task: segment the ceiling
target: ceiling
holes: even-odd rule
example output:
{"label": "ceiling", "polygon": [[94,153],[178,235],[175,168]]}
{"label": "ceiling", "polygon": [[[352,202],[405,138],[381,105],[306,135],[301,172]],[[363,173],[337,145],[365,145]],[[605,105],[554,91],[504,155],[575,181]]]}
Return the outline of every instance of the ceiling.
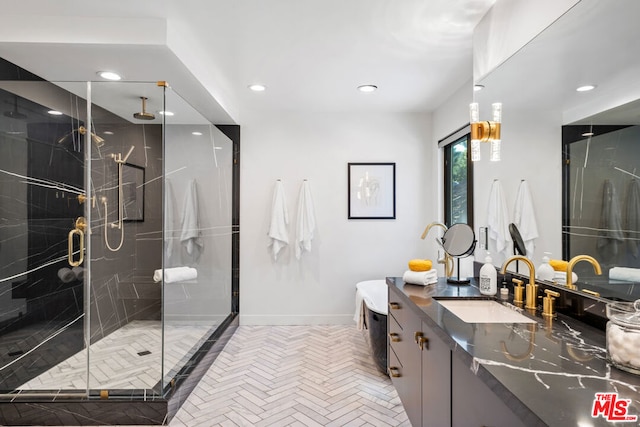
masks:
{"label": "ceiling", "polygon": [[[191,0],[187,3],[174,0],[112,0],[102,3],[77,0],[23,0],[5,5],[0,20],[0,56],[50,81],[73,81],[96,80],[96,71],[107,69],[117,71],[130,81],[148,81],[165,80],[196,109],[215,124],[242,123],[242,112],[250,110],[355,112],[426,112],[436,108],[472,76],[472,33],[475,26],[495,0],[232,0]],[[140,110],[140,95],[131,84],[129,93],[114,92],[111,100],[105,93],[102,106],[129,120],[132,113]],[[373,83],[380,89],[369,94],[357,92],[356,86]],[[267,85],[266,91],[257,94],[246,89],[252,82]]]}

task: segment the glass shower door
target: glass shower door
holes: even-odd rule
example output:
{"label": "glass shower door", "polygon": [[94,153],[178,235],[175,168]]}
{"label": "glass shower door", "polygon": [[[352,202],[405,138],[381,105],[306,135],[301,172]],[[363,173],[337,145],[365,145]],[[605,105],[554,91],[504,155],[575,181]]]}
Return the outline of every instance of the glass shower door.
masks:
{"label": "glass shower door", "polygon": [[[52,83],[41,81],[1,81],[0,86],[0,104],[5,111],[0,116],[0,274],[0,389],[3,393],[41,391],[77,390],[83,394],[87,387],[87,361],[69,370],[64,370],[65,363],[84,349],[85,266],[80,245],[83,236],[85,151],[80,129],[86,117],[86,103],[83,97],[71,93]],[[83,93],[83,84],[68,84]]]}

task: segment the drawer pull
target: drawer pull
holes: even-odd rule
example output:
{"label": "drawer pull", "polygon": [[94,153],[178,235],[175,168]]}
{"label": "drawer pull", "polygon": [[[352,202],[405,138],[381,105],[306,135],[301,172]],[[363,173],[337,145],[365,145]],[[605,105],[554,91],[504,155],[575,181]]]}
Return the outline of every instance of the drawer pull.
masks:
{"label": "drawer pull", "polygon": [[428,345],[429,343],[429,339],[426,337],[423,336],[419,337],[417,342],[420,349],[420,350],[429,349]]}
{"label": "drawer pull", "polygon": [[401,375],[398,367],[389,367],[388,370],[390,377],[396,378],[401,377]]}
{"label": "drawer pull", "polygon": [[398,333],[389,333],[388,336],[391,342],[400,342],[401,340],[401,339]]}
{"label": "drawer pull", "polygon": [[396,310],[400,309],[401,308],[399,303],[395,302],[390,302],[389,305],[390,308]]}

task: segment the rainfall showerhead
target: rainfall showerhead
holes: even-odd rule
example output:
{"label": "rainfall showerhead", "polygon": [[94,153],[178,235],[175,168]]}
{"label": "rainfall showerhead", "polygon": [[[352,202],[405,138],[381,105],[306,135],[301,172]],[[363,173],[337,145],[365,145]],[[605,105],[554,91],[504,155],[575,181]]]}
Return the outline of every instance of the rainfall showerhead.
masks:
{"label": "rainfall showerhead", "polygon": [[146,102],[147,98],[145,97],[139,97],[142,101],[142,111],[138,113],[134,113],[133,116],[135,119],[144,120],[153,120],[155,119],[155,115],[146,111]]}
{"label": "rainfall showerhead", "polygon": [[14,109],[10,111],[6,111],[4,112],[4,116],[15,119],[23,120],[27,118],[27,115],[23,114],[18,111],[18,97],[16,94],[14,97]]}

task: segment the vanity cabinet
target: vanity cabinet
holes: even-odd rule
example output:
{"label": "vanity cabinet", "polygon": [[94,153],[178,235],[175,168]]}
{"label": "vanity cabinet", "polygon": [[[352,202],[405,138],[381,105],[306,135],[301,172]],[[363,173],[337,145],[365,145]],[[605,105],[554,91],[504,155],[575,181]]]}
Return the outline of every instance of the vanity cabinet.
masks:
{"label": "vanity cabinet", "polygon": [[420,317],[411,304],[406,302],[406,296],[402,296],[391,287],[389,291],[388,342],[388,354],[389,374],[405,409],[412,426],[447,426],[451,424],[451,389],[450,374],[451,352],[449,348]]}
{"label": "vanity cabinet", "polygon": [[483,426],[500,427],[515,427],[526,426],[522,422],[487,385],[471,371],[470,367],[461,361],[457,356],[453,355],[451,363],[451,385],[452,419],[451,426],[456,427],[479,427]]}

